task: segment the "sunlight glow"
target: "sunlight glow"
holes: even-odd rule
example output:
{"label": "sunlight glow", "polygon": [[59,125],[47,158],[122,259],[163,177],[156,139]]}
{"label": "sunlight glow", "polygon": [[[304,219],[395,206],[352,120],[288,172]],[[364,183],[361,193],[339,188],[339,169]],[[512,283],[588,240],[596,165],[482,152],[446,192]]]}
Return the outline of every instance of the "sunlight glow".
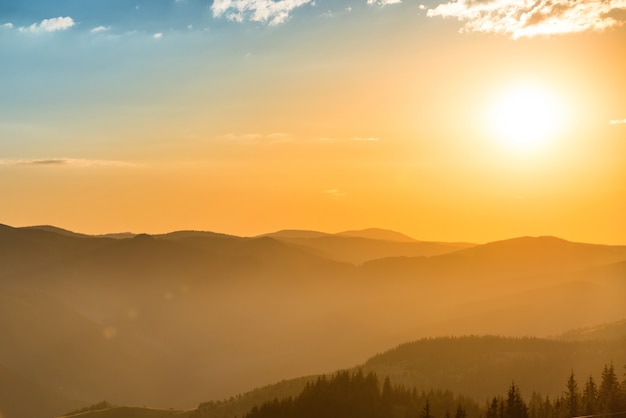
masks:
{"label": "sunlight glow", "polygon": [[563,107],[558,101],[547,89],[534,85],[518,85],[503,92],[497,96],[490,107],[488,124],[498,140],[502,141],[515,150],[521,152],[526,152],[536,150],[544,145],[554,137],[562,127],[563,121]]}

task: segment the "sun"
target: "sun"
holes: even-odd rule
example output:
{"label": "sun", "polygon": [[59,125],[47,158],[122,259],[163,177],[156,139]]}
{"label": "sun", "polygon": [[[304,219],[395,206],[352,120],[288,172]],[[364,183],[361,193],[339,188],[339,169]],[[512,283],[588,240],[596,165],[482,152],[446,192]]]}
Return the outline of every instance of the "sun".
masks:
{"label": "sun", "polygon": [[516,151],[523,152],[535,151],[544,146],[556,135],[561,128],[562,122],[562,105],[553,93],[548,89],[539,85],[525,84],[520,84],[501,91],[494,99],[488,112],[488,124],[495,137]]}

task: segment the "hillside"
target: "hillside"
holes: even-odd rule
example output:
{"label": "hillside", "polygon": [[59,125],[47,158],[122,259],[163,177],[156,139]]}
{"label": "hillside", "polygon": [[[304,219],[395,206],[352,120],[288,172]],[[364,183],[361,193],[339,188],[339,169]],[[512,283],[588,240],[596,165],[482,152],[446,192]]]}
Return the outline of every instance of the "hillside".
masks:
{"label": "hillside", "polygon": [[[41,389],[29,404],[45,416],[66,412],[47,394],[62,386],[62,398],[84,405],[106,399],[119,405],[149,405],[156,408],[192,408],[207,400],[218,399],[292,377],[314,375],[365,361],[374,352],[379,352],[403,342],[429,336],[482,334],[550,336],[571,329],[612,322],[626,317],[625,247],[579,244],[551,238],[522,238],[483,245],[434,256],[384,258],[357,266],[322,253],[337,253],[330,243],[317,249],[271,236],[248,238],[198,231],[184,231],[156,236],[140,234],[124,239],[85,236],[46,229],[0,227],[0,296],[3,302],[0,330],[12,343],[0,346],[1,364],[12,367],[4,385],[18,387],[23,382]],[[353,237],[330,237],[358,255],[372,239]],[[386,241],[386,247],[423,244]],[[19,414],[7,418],[30,418],[32,414]],[[328,236],[302,239],[325,240]]]}
{"label": "hillside", "polygon": [[[450,391],[460,399],[467,398],[463,403],[467,409],[474,405],[482,405],[493,397],[500,394],[514,381],[525,399],[530,400],[533,393],[554,399],[563,394],[567,377],[573,370],[580,385],[591,375],[599,383],[601,369],[609,363],[626,364],[626,336],[618,341],[588,341],[575,343],[533,338],[509,338],[490,336],[469,336],[425,339],[403,344],[374,356],[361,365],[351,369],[349,373],[389,377],[392,385],[417,390],[417,393],[430,394],[431,402],[438,398],[436,394]],[[192,416],[216,418],[231,418],[244,416],[254,408],[266,403],[298,396],[308,386],[319,380],[319,376],[310,376],[276,383],[223,401],[214,401],[201,403],[196,411],[179,411],[176,416]],[[86,417],[121,417],[120,412],[126,418],[142,417],[137,409],[124,410],[117,408],[107,412],[89,413]],[[145,410],[146,417],[155,416],[155,410]],[[439,406],[436,416],[443,416],[445,409]],[[479,412],[471,410],[475,417]]]}

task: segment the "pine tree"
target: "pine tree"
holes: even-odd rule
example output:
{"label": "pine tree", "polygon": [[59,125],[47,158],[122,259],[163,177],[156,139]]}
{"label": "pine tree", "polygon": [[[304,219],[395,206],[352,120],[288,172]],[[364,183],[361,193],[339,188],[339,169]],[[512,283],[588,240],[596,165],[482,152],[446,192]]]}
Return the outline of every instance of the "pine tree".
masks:
{"label": "pine tree", "polygon": [[420,414],[419,418],[435,418],[431,415],[430,408],[430,403],[428,399],[427,399],[425,404]]}
{"label": "pine tree", "polygon": [[590,375],[587,381],[583,390],[582,401],[582,413],[585,415],[592,415],[597,413],[598,393],[598,389],[592,376]]}
{"label": "pine tree", "polygon": [[576,382],[573,370],[572,370],[567,382],[567,389],[564,395],[564,406],[566,413],[569,417],[578,417],[580,410],[580,395],[577,382]]}
{"label": "pine tree", "polygon": [[618,381],[612,362],[610,366],[605,366],[602,373],[602,378],[598,394],[599,412],[604,413],[608,413],[619,412],[620,404],[620,394]]}
{"label": "pine tree", "polygon": [[498,414],[499,408],[499,404],[498,400],[495,396],[487,407],[485,418],[499,418],[499,412]]}
{"label": "pine tree", "polygon": [[528,418],[528,410],[526,405],[515,383],[512,383],[511,387],[509,390],[505,405],[504,413],[506,418]]}
{"label": "pine tree", "polygon": [[467,418],[467,413],[464,407],[460,405],[457,408],[454,418]]}

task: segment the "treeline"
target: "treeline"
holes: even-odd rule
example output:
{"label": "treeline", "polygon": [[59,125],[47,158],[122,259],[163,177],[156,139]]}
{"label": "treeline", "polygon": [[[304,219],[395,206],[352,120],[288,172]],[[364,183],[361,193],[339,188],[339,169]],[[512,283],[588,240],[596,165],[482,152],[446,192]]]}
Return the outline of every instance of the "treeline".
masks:
{"label": "treeline", "polygon": [[528,401],[524,400],[517,385],[513,382],[505,396],[495,396],[482,408],[474,400],[460,396],[455,396],[449,391],[418,392],[400,385],[392,385],[388,377],[381,385],[375,373],[364,374],[361,370],[355,372],[343,371],[329,377],[321,376],[316,381],[308,383],[298,396],[267,402],[252,409],[244,418],[453,418],[567,418],[585,416],[603,416],[621,418],[626,417],[626,378],[620,381],[612,364],[604,367],[599,384],[590,375],[580,388],[573,371],[566,382],[564,393],[553,399],[534,393]]}
{"label": "treeline", "polygon": [[455,396],[449,391],[436,391],[418,393],[415,389],[408,389],[402,386],[394,386],[387,377],[381,386],[378,378],[374,373],[364,374],[359,370],[353,373],[348,371],[339,372],[330,377],[322,376],[312,383],[308,383],[300,395],[280,400],[275,400],[254,408],[244,417],[249,418],[400,418],[408,417],[423,418],[433,418],[437,415],[443,418],[466,418],[470,416],[477,416],[480,412],[480,406],[473,400],[460,396]]}
{"label": "treeline", "polygon": [[[599,384],[595,380],[591,374],[580,387],[573,370],[567,380],[563,394],[552,401],[547,397],[542,399],[541,395],[533,394],[529,402],[527,415],[521,418],[563,418],[600,415],[626,417],[626,372],[621,382],[618,377],[613,364],[604,366]],[[493,415],[492,406],[498,400],[494,399],[488,410],[492,412],[485,418],[506,418],[499,415]]]}

